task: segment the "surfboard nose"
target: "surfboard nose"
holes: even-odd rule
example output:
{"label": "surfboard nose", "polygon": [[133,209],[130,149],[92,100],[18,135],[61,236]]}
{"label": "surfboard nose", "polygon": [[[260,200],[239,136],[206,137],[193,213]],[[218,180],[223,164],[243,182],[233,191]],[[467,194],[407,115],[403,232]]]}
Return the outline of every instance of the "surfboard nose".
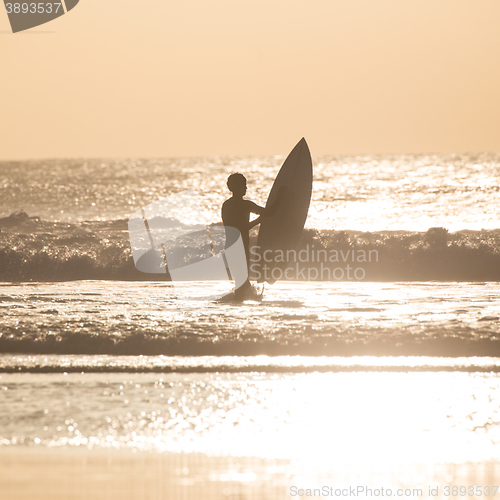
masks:
{"label": "surfboard nose", "polygon": [[299,142],[298,144],[305,147],[306,149],[307,147],[307,151],[309,151],[309,147],[307,142],[304,136]]}
{"label": "surfboard nose", "polygon": [[306,140],[303,136],[296,145],[292,151],[300,152],[302,154],[306,154],[310,156],[310,150]]}

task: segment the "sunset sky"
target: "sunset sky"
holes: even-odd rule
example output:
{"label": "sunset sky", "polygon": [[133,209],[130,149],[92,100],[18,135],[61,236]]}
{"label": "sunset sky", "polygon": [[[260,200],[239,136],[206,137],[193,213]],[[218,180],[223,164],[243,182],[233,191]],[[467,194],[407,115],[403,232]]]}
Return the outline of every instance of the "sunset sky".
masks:
{"label": "sunset sky", "polygon": [[22,33],[12,34],[5,9],[0,8],[0,160],[69,157],[146,157],[285,154],[304,135],[314,154],[338,154],[500,151],[500,0],[82,0],[71,12],[50,23]]}

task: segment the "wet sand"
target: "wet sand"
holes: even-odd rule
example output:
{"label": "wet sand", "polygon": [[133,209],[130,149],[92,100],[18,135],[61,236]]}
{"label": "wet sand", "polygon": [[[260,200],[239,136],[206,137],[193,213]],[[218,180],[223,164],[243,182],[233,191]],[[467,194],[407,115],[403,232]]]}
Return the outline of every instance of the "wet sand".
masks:
{"label": "wet sand", "polygon": [[197,454],[165,454],[111,450],[3,448],[0,452],[0,488],[2,500],[112,500],[201,499],[244,498],[266,499],[287,498],[286,463],[255,458],[209,457]]}
{"label": "wet sand", "polygon": [[[199,454],[150,453],[110,450],[60,449],[10,447],[0,449],[0,489],[2,500],[99,500],[214,499],[289,499],[294,486],[305,489],[309,488],[359,486],[375,488],[386,487],[411,489],[412,493],[405,498],[429,498],[429,487],[439,488],[439,499],[444,497],[444,486],[482,486],[498,484],[500,477],[500,463],[438,465],[406,465],[384,470],[363,468],[308,470],[296,462],[252,457],[210,457]],[[357,497],[368,498],[370,494],[361,494]],[[474,498],[468,495],[460,498]]]}

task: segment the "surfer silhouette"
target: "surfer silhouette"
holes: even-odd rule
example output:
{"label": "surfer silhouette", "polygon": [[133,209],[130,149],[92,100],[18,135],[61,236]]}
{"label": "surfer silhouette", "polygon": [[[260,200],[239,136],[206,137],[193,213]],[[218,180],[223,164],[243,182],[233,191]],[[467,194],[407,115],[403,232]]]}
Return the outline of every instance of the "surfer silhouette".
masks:
{"label": "surfer silhouette", "polygon": [[[239,230],[244,245],[247,263],[248,268],[250,262],[249,239],[249,233],[250,229],[259,224],[262,216],[267,217],[272,216],[277,210],[286,191],[286,187],[282,187],[279,191],[275,202],[269,207],[264,208],[249,200],[243,198],[247,190],[247,181],[244,175],[240,173],[234,173],[229,176],[227,182],[227,187],[232,193],[232,197],[225,201],[222,206],[221,212],[224,226],[233,227]],[[253,290],[248,279],[245,283],[235,291],[235,299],[242,299]],[[250,222],[250,214],[253,213],[260,216]]]}

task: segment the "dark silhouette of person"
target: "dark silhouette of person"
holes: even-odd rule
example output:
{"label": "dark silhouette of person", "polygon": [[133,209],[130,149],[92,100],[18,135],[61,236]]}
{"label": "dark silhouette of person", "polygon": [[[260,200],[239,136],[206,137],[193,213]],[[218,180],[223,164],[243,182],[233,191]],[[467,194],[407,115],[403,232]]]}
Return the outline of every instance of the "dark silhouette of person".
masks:
{"label": "dark silhouette of person", "polygon": [[[234,173],[229,176],[227,182],[227,187],[232,193],[232,197],[225,201],[222,206],[221,212],[224,226],[234,227],[239,230],[244,245],[247,263],[248,268],[250,264],[249,237],[249,230],[259,224],[262,216],[268,217],[273,215],[277,211],[287,188],[282,187],[279,191],[275,202],[269,207],[264,208],[249,200],[243,198],[247,190],[247,181],[244,175],[240,173]],[[248,293],[253,291],[248,278],[245,283],[235,291],[235,299],[243,299]],[[250,214],[253,213],[260,216],[250,222]]]}

